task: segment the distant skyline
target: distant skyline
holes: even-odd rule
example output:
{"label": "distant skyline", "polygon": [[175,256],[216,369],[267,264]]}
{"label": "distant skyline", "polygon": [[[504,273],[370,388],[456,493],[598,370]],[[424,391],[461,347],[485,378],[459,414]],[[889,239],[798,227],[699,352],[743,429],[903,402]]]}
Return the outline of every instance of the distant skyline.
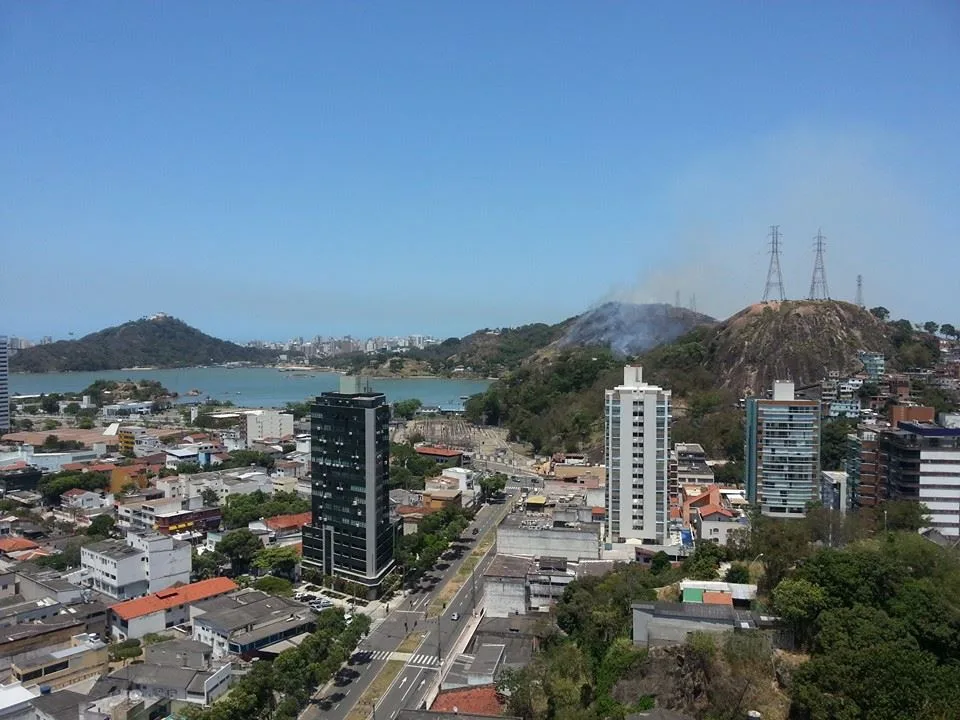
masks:
{"label": "distant skyline", "polygon": [[214,336],[240,341],[319,334],[463,336],[479,328],[561,321],[607,299],[688,304],[693,294],[699,311],[722,318],[761,298],[766,274],[768,225],[781,225],[785,287],[789,298],[806,297],[813,265],[813,237],[822,227],[831,296],[852,301],[862,273],[866,306],[885,305],[895,317],[960,324],[960,146],[955,135],[960,123],[960,5],[949,0],[873,3],[548,3],[284,4],[188,3],[8,3],[0,8],[0,63],[6,112],[0,114],[0,258],[3,270],[0,333],[25,337],[82,335],[163,310]]}

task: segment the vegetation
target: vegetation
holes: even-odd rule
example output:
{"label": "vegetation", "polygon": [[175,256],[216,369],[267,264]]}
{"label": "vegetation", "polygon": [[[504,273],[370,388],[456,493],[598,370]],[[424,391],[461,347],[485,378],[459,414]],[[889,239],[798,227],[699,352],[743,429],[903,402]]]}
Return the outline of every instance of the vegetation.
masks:
{"label": "vegetation", "polygon": [[416,534],[401,536],[396,543],[394,555],[397,562],[404,570],[405,576],[416,577],[434,567],[441,556],[469,525],[469,519],[463,508],[448,508],[427,515],[420,521]]}
{"label": "vegetation", "polygon": [[102,330],[79,339],[34,346],[20,351],[10,359],[11,370],[35,372],[82,371],[117,369],[135,366],[160,367],[179,367],[207,365],[238,361],[262,361],[273,358],[273,354],[259,349],[245,347],[211,337],[177,319],[166,316],[158,316],[152,319],[142,319]]}
{"label": "vegetation", "polygon": [[143,653],[140,639],[129,639],[122,641],[113,643],[108,646],[108,654],[110,662],[120,662],[129,659],[140,657]]}
{"label": "vegetation", "polygon": [[311,507],[309,501],[302,498],[294,492],[287,492],[279,491],[270,495],[261,491],[256,491],[252,493],[231,495],[226,498],[226,502],[222,509],[222,518],[225,529],[246,528],[250,522],[261,519],[279,515],[303,513],[309,511]]}
{"label": "vegetation", "polygon": [[254,558],[264,547],[259,538],[248,529],[239,529],[225,534],[222,539],[216,546],[216,552],[224,556],[229,560],[231,567],[231,574],[235,576],[245,574],[249,569]]}
{"label": "vegetation", "polygon": [[115,520],[110,515],[105,514],[94,517],[86,531],[87,536],[106,537],[111,535],[115,525]]}
{"label": "vegetation", "polygon": [[[48,435],[42,444],[37,449],[41,452],[67,452],[85,449],[83,443],[72,440],[64,441],[59,439],[58,435]],[[50,429],[48,426],[43,429]]]}
{"label": "vegetation", "polygon": [[821,424],[821,434],[820,461],[822,470],[840,470],[844,468],[848,447],[848,435],[856,431],[856,421],[843,418],[825,419]]}
{"label": "vegetation", "polygon": [[308,704],[314,689],[325,685],[343,664],[369,629],[369,617],[358,613],[348,624],[341,610],[330,609],[319,615],[315,632],[296,648],[284,651],[272,662],[259,662],[252,665],[250,671],[242,677],[226,696],[208,708],[192,707],[181,712],[187,720],[236,720],[240,718],[259,718],[263,720],[294,720]]}
{"label": "vegetation", "polygon": [[293,593],[293,584],[290,580],[271,575],[267,575],[259,578],[254,582],[253,587],[258,590],[270,594],[285,597],[290,597]]}
{"label": "vegetation", "polygon": [[393,403],[393,416],[397,418],[401,418],[409,420],[413,418],[422,406],[422,402],[418,399],[413,398]]}
{"label": "vegetation", "polygon": [[274,547],[265,547],[257,552],[253,560],[253,567],[277,576],[292,578],[295,569],[299,561],[299,557],[295,549],[291,546],[278,546]]}
{"label": "vegetation", "polygon": [[196,548],[192,548],[192,579],[195,581],[203,580],[223,575],[223,569],[231,561],[228,557],[222,553],[215,551],[207,551],[201,554],[197,553]]}
{"label": "vegetation", "polygon": [[507,476],[502,473],[495,473],[492,475],[483,475],[478,482],[482,499],[489,499],[498,496],[505,490],[508,480]]}
{"label": "vegetation", "polygon": [[69,490],[78,489],[96,491],[103,491],[109,487],[110,481],[107,475],[97,472],[76,472],[65,471],[57,473],[53,473],[42,478],[38,484],[38,491],[42,497],[45,505],[59,505],[61,495]]}
{"label": "vegetation", "polygon": [[[98,379],[72,397],[81,397],[89,395],[93,403],[98,406],[117,402],[123,400],[130,400],[140,402],[164,400],[174,395],[157,380],[128,380],[121,382],[103,379]],[[78,404],[76,414],[81,411]]]}
{"label": "vegetation", "polygon": [[392,443],[390,457],[390,487],[412,490],[422,490],[425,486],[425,478],[439,476],[444,466],[436,463],[433,459],[424,457],[418,454],[411,443]]}

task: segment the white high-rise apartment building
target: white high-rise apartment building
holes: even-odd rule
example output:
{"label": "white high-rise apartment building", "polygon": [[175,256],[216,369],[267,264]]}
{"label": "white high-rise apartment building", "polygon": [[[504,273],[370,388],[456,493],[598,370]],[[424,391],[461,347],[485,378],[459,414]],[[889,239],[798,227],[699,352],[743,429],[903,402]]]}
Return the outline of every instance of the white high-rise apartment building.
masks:
{"label": "white high-rise apartment building", "polygon": [[605,448],[607,511],[607,535],[610,541],[619,542],[629,539],[639,539],[648,544],[663,544],[667,536],[668,510],[668,465],[670,441],[669,436],[671,417],[671,391],[642,382],[642,367],[625,366],[623,384],[605,392]]}
{"label": "white high-rise apartment building", "polygon": [[9,392],[9,359],[8,338],[4,335],[0,335],[0,434],[7,433],[10,429],[10,416],[9,405],[10,401]]}

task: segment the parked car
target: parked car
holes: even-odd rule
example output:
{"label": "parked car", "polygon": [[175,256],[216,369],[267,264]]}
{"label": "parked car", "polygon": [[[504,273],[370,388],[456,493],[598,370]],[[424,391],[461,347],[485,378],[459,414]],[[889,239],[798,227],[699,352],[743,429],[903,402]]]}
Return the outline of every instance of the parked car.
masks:
{"label": "parked car", "polygon": [[453,613],[450,617],[451,621],[455,622],[459,621],[460,617],[460,613]]}

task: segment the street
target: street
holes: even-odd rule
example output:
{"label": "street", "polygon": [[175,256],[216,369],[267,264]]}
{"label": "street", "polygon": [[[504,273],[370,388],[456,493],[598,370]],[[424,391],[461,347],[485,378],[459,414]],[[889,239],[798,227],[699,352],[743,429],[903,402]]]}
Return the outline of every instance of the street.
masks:
{"label": "street", "polygon": [[[428,620],[426,614],[431,601],[439,594],[470,556],[473,544],[495,525],[504,510],[505,503],[482,507],[460,540],[469,547],[461,557],[451,562],[447,568],[432,571],[427,575],[439,578],[430,590],[422,590],[391,602],[391,612],[358,647],[357,654],[365,653],[369,656],[349,668],[357,673],[346,682],[338,681],[326,694],[326,698],[318,698],[300,715],[300,720],[344,720],[377,675],[410,632],[423,630],[425,635],[419,646],[409,655],[397,653],[396,659],[405,659],[406,664],[393,683],[377,704],[376,713],[384,718],[393,718],[402,707],[417,707],[427,691],[436,680],[438,651],[446,662],[448,650],[462,631],[473,610],[474,590],[478,606],[482,598],[482,589],[479,580],[495,552],[495,543],[474,570],[475,586],[469,581],[455,594],[439,617]],[[455,612],[461,616],[457,622],[449,618]],[[476,537],[472,533],[474,528],[479,529]]]}

